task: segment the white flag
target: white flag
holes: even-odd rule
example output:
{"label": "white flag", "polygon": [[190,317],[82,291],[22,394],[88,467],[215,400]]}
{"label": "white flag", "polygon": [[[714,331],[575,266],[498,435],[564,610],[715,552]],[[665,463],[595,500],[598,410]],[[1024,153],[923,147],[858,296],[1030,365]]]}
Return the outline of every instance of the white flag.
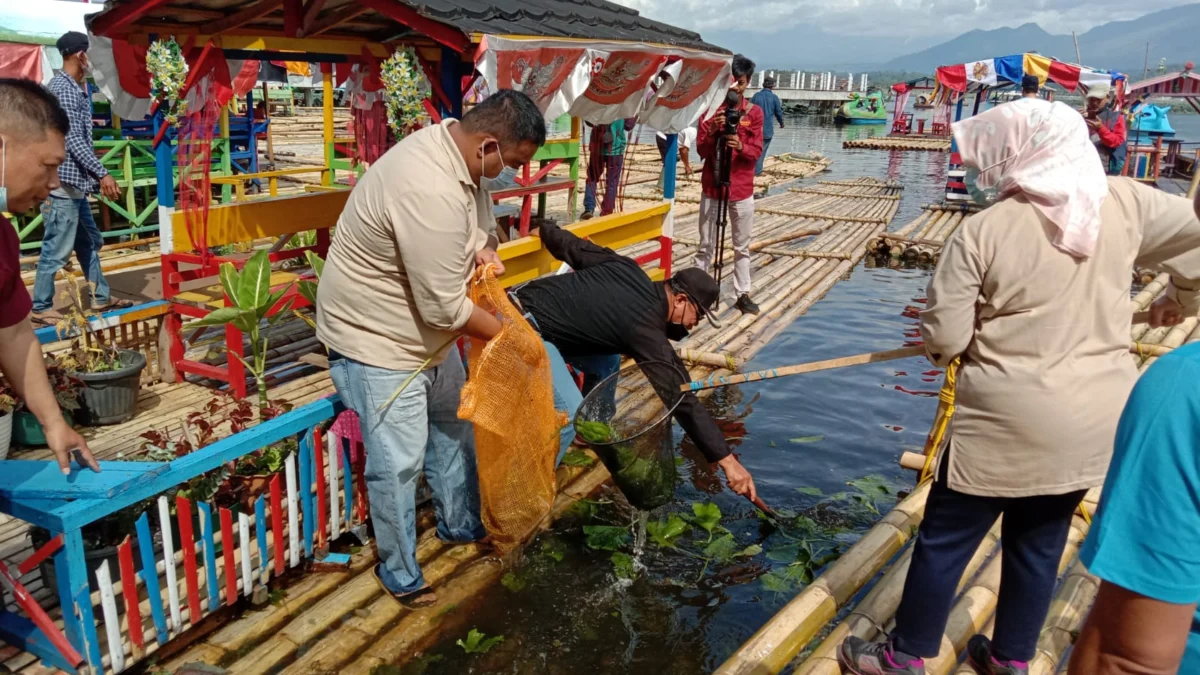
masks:
{"label": "white flag", "polygon": [[989,86],[994,86],[997,82],[997,77],[994,59],[988,59],[983,61],[969,62],[965,64],[966,76],[968,81],[980,83]]}

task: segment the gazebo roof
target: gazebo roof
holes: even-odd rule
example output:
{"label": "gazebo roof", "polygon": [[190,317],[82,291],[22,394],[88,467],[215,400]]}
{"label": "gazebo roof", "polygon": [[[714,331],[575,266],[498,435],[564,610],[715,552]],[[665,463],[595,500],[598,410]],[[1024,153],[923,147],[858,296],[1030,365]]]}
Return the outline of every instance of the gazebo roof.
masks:
{"label": "gazebo roof", "polygon": [[668,45],[725,54],[729,51],[703,41],[699,34],[645,18],[635,10],[604,0],[503,0],[489,3],[467,0],[110,0],[107,10],[89,18],[89,26],[93,33],[110,36],[156,33],[178,35],[264,35],[291,38],[351,38],[373,42],[383,42],[423,36],[461,51],[484,34],[544,38],[571,38],[596,41],[622,41]]}
{"label": "gazebo roof", "polygon": [[1200,76],[1190,70],[1185,70],[1166,74],[1129,85],[1128,94],[1183,98],[1200,96]]}

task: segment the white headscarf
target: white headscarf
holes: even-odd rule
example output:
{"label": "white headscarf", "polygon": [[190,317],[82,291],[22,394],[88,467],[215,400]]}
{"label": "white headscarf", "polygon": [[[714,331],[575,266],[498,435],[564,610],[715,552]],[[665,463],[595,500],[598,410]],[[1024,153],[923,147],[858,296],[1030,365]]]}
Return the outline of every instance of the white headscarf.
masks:
{"label": "white headscarf", "polygon": [[1065,104],[1037,99],[1018,99],[952,125],[952,129],[963,163],[979,170],[978,186],[983,189],[994,187],[1000,199],[1020,192],[1060,230],[1053,243],[1055,247],[1075,257],[1086,258],[1093,253],[1100,226],[1100,209],[1108,193],[1107,179],[1081,114]]}

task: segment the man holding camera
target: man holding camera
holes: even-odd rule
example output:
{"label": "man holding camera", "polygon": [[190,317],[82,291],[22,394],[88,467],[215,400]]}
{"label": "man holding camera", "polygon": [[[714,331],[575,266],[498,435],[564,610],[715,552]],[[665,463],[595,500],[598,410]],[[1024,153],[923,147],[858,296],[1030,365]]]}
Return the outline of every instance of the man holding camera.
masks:
{"label": "man holding camera", "polygon": [[743,98],[756,64],[740,54],[734,56],[732,63],[733,84],[722,107],[711,117],[702,117],[699,124],[697,145],[700,156],[705,160],[702,175],[702,194],[699,215],[700,245],[696,256],[697,266],[707,273],[714,265],[714,252],[719,268],[723,255],[725,222],[731,222],[733,229],[735,307],[744,314],[758,314],[760,309],[750,296],[751,284],[749,247],[754,214],[754,187],[755,167],[763,149],[764,111]]}

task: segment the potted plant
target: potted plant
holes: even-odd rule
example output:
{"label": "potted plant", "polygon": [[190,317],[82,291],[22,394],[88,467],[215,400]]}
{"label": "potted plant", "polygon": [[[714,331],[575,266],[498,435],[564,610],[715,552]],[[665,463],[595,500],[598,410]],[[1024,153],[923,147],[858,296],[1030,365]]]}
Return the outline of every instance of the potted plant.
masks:
{"label": "potted plant", "polygon": [[10,447],[13,425],[13,414],[17,403],[15,395],[5,380],[0,382],[0,459],[6,458]]}
{"label": "potted plant", "polygon": [[72,304],[56,328],[59,338],[75,335],[70,348],[56,356],[57,363],[79,381],[83,420],[90,425],[107,425],[125,422],[135,416],[142,372],[146,366],[146,357],[136,350],[121,349],[114,344],[106,343],[101,333],[93,331],[91,320],[100,316],[84,308],[78,282],[69,275],[63,295]]}
{"label": "potted plant", "polygon": [[[47,375],[53,392],[67,422],[73,424],[80,409],[80,382],[63,368],[54,363],[49,363],[46,367]],[[38,447],[47,445],[41,424],[34,414],[21,403],[16,406],[12,415],[12,442],[17,445],[29,447]]]}

